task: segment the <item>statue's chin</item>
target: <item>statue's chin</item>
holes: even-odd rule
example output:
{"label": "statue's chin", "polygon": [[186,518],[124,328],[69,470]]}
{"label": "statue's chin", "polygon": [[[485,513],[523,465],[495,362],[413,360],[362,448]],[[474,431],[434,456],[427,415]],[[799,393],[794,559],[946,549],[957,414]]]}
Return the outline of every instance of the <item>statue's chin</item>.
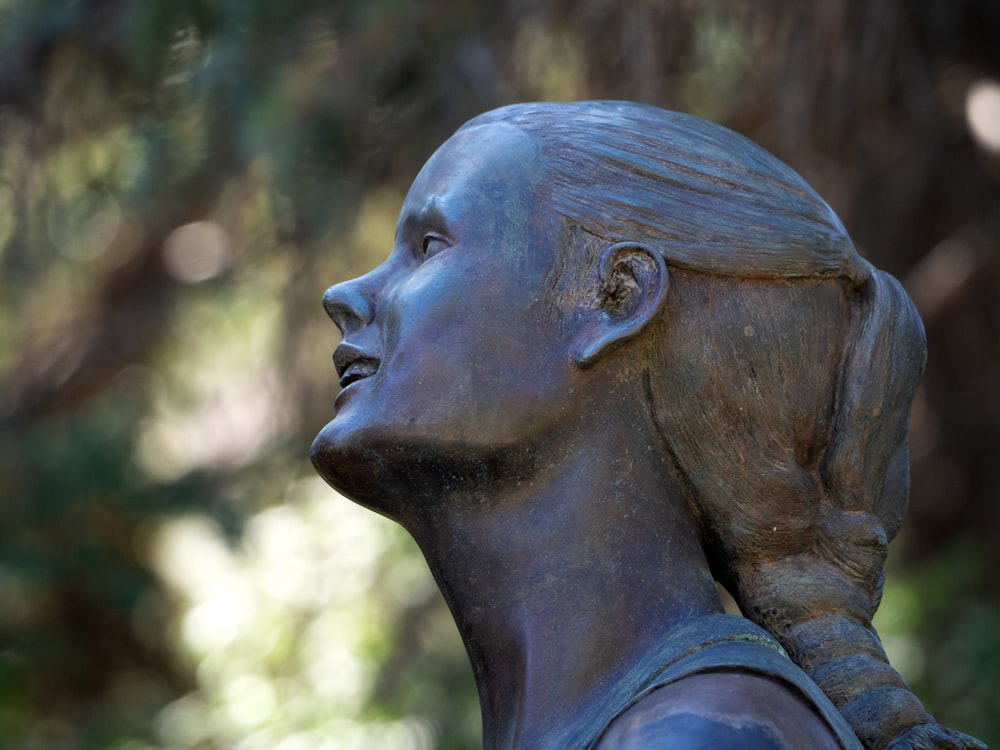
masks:
{"label": "statue's chin", "polygon": [[458,494],[469,497],[486,497],[498,483],[518,481],[533,471],[531,449],[511,450],[504,446],[470,444],[467,440],[448,441],[432,434],[422,434],[416,429],[401,430],[395,425],[385,427],[368,422],[359,424],[338,416],[322,429],[312,443],[310,454],[313,465],[322,478],[339,493],[362,505],[407,525],[419,513],[438,504],[441,498]]}
{"label": "statue's chin", "polygon": [[321,477],[338,492],[363,505],[373,507],[379,483],[379,461],[377,451],[356,444],[344,436],[338,435],[338,428],[331,422],[322,429],[313,441],[310,451],[310,457],[315,468]]}
{"label": "statue's chin", "polygon": [[421,497],[435,497],[440,490],[440,481],[435,481],[440,472],[430,467],[435,465],[429,458],[431,454],[412,440],[404,440],[391,431],[384,431],[369,425],[362,426],[350,425],[346,420],[334,419],[322,429],[312,443],[310,454],[313,465],[322,478],[339,493],[374,511],[399,521],[406,511],[413,508]]}

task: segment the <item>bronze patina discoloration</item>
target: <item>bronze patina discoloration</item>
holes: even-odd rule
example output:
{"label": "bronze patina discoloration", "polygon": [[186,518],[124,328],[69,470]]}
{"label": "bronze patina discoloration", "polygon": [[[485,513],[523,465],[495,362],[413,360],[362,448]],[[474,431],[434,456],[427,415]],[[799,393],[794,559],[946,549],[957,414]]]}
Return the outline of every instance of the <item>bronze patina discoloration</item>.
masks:
{"label": "bronze patina discoloration", "polygon": [[[455,617],[478,678],[486,748],[644,748],[661,747],[974,748],[981,743],[936,724],[887,661],[871,622],[879,598],[887,542],[899,529],[908,493],[907,414],[924,361],[923,326],[898,282],[861,259],[833,211],[792,170],[741,136],[697,118],[623,102],[518,105],[490,112],[466,124],[430,158],[406,197],[390,257],[371,273],[329,289],[323,303],[345,338],[333,356],[343,385],[334,416],[311,449],[316,468],[335,489],[404,525],[418,542]],[[747,619],[723,615],[715,580],[731,590]]]}

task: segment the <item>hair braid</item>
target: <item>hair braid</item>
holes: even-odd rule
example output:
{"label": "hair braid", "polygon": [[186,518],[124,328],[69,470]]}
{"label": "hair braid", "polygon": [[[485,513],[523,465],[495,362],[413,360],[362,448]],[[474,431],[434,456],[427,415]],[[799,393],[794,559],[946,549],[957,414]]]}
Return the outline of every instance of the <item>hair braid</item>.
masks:
{"label": "hair braid", "polygon": [[909,407],[924,360],[923,328],[911,303],[896,280],[872,268],[869,281],[862,287],[854,330],[845,359],[829,442],[821,468],[823,492],[812,544],[778,560],[736,569],[738,598],[747,615],[772,632],[843,713],[864,745],[871,750],[922,748],[980,748],[985,746],[975,739],[936,724],[896,670],[891,667],[871,622],[881,597],[887,544],[898,529],[907,502],[908,478],[906,435]]}

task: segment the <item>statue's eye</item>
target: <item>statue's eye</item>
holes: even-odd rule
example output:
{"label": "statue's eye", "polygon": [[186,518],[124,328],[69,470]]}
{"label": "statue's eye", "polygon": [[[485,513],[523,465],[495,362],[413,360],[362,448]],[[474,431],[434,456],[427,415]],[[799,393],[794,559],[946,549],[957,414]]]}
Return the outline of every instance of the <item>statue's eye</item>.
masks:
{"label": "statue's eye", "polygon": [[440,236],[435,234],[426,234],[423,240],[422,245],[423,257],[429,258],[446,249],[450,246],[448,242]]}

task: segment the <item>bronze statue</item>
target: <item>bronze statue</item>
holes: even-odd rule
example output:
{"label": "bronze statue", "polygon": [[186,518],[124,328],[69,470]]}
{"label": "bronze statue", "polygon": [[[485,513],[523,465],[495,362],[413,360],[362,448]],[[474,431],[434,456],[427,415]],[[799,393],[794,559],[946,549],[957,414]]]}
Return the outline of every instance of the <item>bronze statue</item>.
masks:
{"label": "bronze statue", "polygon": [[[405,198],[391,256],[369,275],[330,288],[323,303],[345,338],[333,355],[342,383],[335,416],[313,442],[313,464],[333,488],[402,524],[418,542],[457,621],[477,676],[487,748],[980,748],[981,742],[936,724],[887,660],[870,620],[879,602],[887,542],[899,529],[908,495],[907,413],[926,356],[922,323],[898,282],[861,259],[833,211],[788,166],[732,131],[693,117],[620,101],[507,106],[469,121],[429,159]],[[714,580],[731,591],[747,619],[723,614]]]}

